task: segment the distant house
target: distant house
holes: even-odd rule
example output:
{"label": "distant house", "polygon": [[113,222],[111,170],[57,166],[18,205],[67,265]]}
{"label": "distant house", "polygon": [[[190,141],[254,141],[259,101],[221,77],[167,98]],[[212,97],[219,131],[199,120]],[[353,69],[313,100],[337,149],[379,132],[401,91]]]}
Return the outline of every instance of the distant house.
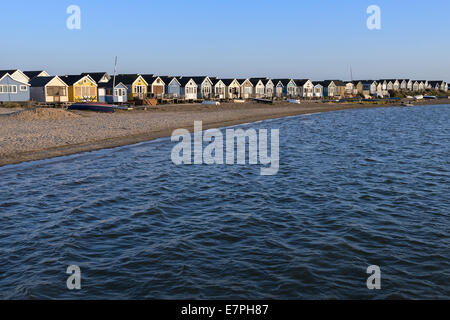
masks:
{"label": "distant house", "polygon": [[181,96],[186,100],[197,100],[198,98],[198,86],[196,82],[191,78],[187,77],[182,77],[178,79],[178,80],[181,86]]}
{"label": "distant house", "polygon": [[5,74],[9,74],[11,78],[23,83],[28,83],[30,79],[29,77],[20,70],[18,69],[14,69],[12,70],[0,70],[0,78],[4,76]]}
{"label": "distant house", "polygon": [[39,102],[68,102],[69,100],[68,88],[69,88],[67,84],[57,76],[34,76],[30,81],[30,96],[31,100]]}
{"label": "distant house", "polygon": [[80,75],[84,76],[88,75],[98,84],[102,83],[106,83],[110,81],[111,80],[111,76],[106,72],[91,72],[87,73],[83,73]]}
{"label": "distant house", "polygon": [[353,82],[351,81],[346,81],[348,82],[344,82],[345,86],[345,96],[352,96],[357,94],[357,90],[355,90],[355,86]]}
{"label": "distant house", "polygon": [[237,79],[221,79],[224,84],[225,84],[226,88],[226,99],[239,99],[240,97],[240,84]]}
{"label": "distant house", "polygon": [[383,98],[386,94],[384,90],[383,91],[383,87],[382,83],[377,82],[377,89],[376,93],[377,97]]}
{"label": "distant house", "polygon": [[115,85],[113,78],[108,82],[103,82],[98,84],[98,102],[115,103],[123,103],[128,101],[128,87],[121,82],[117,82],[117,78]]}
{"label": "distant house", "polygon": [[446,85],[445,81],[441,80],[436,80],[438,81],[429,81],[429,88],[433,90],[442,91],[446,91],[445,89],[445,85]]}
{"label": "distant house", "polygon": [[281,79],[273,79],[272,81],[274,85],[274,93],[276,97],[282,97],[284,95],[285,89],[284,89],[285,87]]}
{"label": "distant house", "polygon": [[389,95],[389,91],[398,91],[400,88],[400,82],[396,79],[382,79],[378,82],[382,84],[382,90],[383,96],[388,95]]}
{"label": "distant house", "polygon": [[80,75],[67,75],[59,78],[68,85],[68,95],[69,101],[74,102],[97,102],[98,100],[97,83],[88,75],[84,76]]}
{"label": "distant house", "polygon": [[226,97],[226,91],[227,87],[224,82],[220,79],[216,78],[211,78],[211,80],[213,84],[213,97],[216,99],[225,99]]}
{"label": "distant house", "polygon": [[30,91],[29,89],[30,85],[26,82],[20,81],[12,77],[8,72],[0,71],[0,102],[22,102],[30,100]]}
{"label": "distant house", "polygon": [[312,83],[314,87],[313,92],[313,97],[318,98],[322,98],[323,96],[323,87],[321,83],[316,81]]}
{"label": "distant house", "polygon": [[36,77],[48,77],[50,76],[46,71],[42,70],[40,71],[25,71],[23,72],[30,80]]}
{"label": "distant house", "polygon": [[388,90],[399,91],[400,89],[400,84],[399,80],[395,79],[393,79],[391,80],[392,84],[392,89],[389,84],[388,82]]}
{"label": "distant house", "polygon": [[164,82],[161,78],[161,77],[153,75],[154,74],[143,74],[140,76],[142,76],[148,85],[148,89],[147,91],[149,96],[156,98],[161,98],[164,96],[165,92],[165,88],[166,84]]}
{"label": "distant house", "polygon": [[248,80],[252,83],[253,87],[253,96],[256,98],[261,98],[265,97],[265,93],[266,87],[264,82],[263,81],[268,79],[262,78],[251,78]]}
{"label": "distant house", "polygon": [[241,98],[246,99],[250,98],[253,96],[253,92],[254,88],[252,82],[248,79],[237,79],[240,85],[240,92]]}
{"label": "distant house", "polygon": [[448,84],[446,81],[445,84],[443,91],[447,92],[448,90]]}
{"label": "distant house", "polygon": [[122,83],[127,86],[128,100],[139,99],[143,99],[147,97],[148,89],[148,84],[142,76],[138,74],[120,74],[116,76],[116,83]]}
{"label": "distant house", "polygon": [[290,79],[276,79],[272,80],[275,86],[275,94],[277,97],[288,96],[293,97],[297,96],[297,85],[296,85],[294,80]]}
{"label": "distant house", "polygon": [[271,99],[274,95],[274,84],[272,80],[267,78],[267,79],[262,80],[264,85],[265,85],[265,98],[267,98]]}
{"label": "distant house", "polygon": [[296,92],[295,96],[310,98],[314,97],[314,86],[312,82],[310,80],[306,79],[296,79],[292,81],[295,83],[296,88]]}
{"label": "distant house", "polygon": [[428,81],[424,80],[417,80],[418,84],[419,91],[424,91],[426,90],[428,85]]}
{"label": "distant house", "polygon": [[409,79],[400,79],[398,80],[399,84],[399,90],[404,90],[402,91],[408,90],[408,85]]}
{"label": "distant house", "polygon": [[162,78],[161,76],[162,81],[166,84],[165,90],[166,94],[169,98],[180,98],[181,96],[181,85],[178,78],[176,77],[163,76]]}
{"label": "distant house", "polygon": [[352,83],[354,87],[354,94],[356,95],[360,94],[361,96],[363,93],[363,86],[361,81],[355,80],[357,81],[352,81]]}
{"label": "distant house", "polygon": [[197,99],[210,99],[213,95],[213,86],[212,82],[210,78],[206,76],[195,76],[191,77],[186,77],[194,80],[198,87],[197,95]]}
{"label": "distant house", "polygon": [[340,80],[329,80],[327,81],[332,81],[336,87],[336,96],[343,97],[341,96],[345,96],[346,91],[346,87],[347,87],[345,82]]}
{"label": "distant house", "polygon": [[412,91],[413,89],[413,87],[414,81],[410,79],[407,81],[407,90]]}
{"label": "distant house", "polygon": [[378,84],[376,81],[372,80],[361,80],[362,88],[362,94],[365,95],[370,95],[374,96],[377,95]]}
{"label": "distant house", "polygon": [[320,82],[323,88],[323,96],[328,97],[335,97],[340,95],[338,88],[335,84],[333,80],[327,80]]}

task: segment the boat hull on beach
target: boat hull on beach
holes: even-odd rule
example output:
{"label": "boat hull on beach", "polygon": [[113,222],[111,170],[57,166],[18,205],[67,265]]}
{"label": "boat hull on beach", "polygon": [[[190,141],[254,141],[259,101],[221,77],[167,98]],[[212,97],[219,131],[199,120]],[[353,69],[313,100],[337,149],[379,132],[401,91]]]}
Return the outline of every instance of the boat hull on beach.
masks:
{"label": "boat hull on beach", "polygon": [[116,109],[112,106],[107,104],[97,103],[76,103],[68,107],[68,110],[73,110],[90,111],[101,112],[110,113],[114,113]]}

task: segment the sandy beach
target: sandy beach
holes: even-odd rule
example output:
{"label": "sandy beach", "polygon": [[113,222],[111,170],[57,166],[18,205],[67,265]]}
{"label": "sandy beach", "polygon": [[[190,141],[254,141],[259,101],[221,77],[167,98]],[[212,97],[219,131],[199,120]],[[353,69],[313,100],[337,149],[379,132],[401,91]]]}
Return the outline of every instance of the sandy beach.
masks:
{"label": "sandy beach", "polygon": [[[110,114],[76,111],[68,111],[60,109],[30,109],[26,110],[6,108],[0,108],[0,166],[54,157],[95,150],[115,147],[170,136],[173,130],[180,128],[192,129],[194,121],[203,121],[203,129],[222,127],[261,120],[304,114],[342,110],[394,106],[399,105],[317,103],[303,103],[299,105],[284,103],[277,103],[273,105],[268,105],[252,103],[238,104],[226,103],[219,106],[193,104],[189,105],[167,105],[155,107],[145,110],[122,111]],[[433,104],[450,104],[450,100],[446,99],[420,102],[420,105]]]}

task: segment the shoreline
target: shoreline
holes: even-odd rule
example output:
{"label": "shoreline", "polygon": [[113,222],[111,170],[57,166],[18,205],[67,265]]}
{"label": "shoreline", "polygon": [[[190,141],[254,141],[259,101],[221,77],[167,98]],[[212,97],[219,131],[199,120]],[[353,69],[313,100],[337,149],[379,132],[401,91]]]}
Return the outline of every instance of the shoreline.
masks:
{"label": "shoreline", "polygon": [[[7,119],[4,114],[0,117],[0,148],[0,167],[22,163],[105,149],[110,149],[171,136],[172,132],[176,129],[183,128],[193,131],[193,119],[203,121],[203,130],[225,127],[254,122],[307,114],[359,109],[383,108],[388,107],[399,107],[402,103],[382,104],[344,104],[304,103],[299,105],[283,103],[268,106],[251,103],[239,105],[233,104],[224,104],[220,106],[190,105],[159,106],[149,111],[131,111],[109,115],[87,112],[76,112],[76,119],[17,120]],[[436,101],[422,101],[417,106],[450,104],[449,98]],[[139,125],[154,126],[144,131]],[[11,132],[10,128],[15,128],[17,132]]]}

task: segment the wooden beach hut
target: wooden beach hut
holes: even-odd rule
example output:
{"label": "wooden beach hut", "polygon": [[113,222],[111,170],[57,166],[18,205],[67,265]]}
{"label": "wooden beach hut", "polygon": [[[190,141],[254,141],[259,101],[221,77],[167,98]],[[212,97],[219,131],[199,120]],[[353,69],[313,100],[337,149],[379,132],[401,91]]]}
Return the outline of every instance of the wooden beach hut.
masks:
{"label": "wooden beach hut", "polygon": [[246,99],[254,97],[253,96],[253,85],[250,81],[249,79],[237,79],[240,85],[240,95],[242,99]]}
{"label": "wooden beach hut", "polygon": [[128,87],[121,82],[117,82],[117,78],[114,86],[113,79],[107,82],[103,82],[98,84],[98,93],[99,91],[98,100],[99,102],[114,103],[124,103],[128,101]]}
{"label": "wooden beach hut", "polygon": [[199,88],[197,84],[192,78],[186,77],[182,77],[177,80],[180,82],[181,88],[181,96],[186,100],[197,100],[198,98],[198,88]]}
{"label": "wooden beach hut", "polygon": [[322,98],[323,96],[323,87],[320,81],[315,81],[313,82],[312,83],[314,87],[313,90],[313,97],[316,98]]}
{"label": "wooden beach hut", "polygon": [[30,100],[30,86],[28,82],[21,81],[16,78],[24,79],[19,77],[14,78],[12,75],[4,71],[0,71],[0,102],[24,102]]}
{"label": "wooden beach hut", "polygon": [[68,85],[62,80],[57,76],[34,76],[30,81],[30,94],[31,100],[39,102],[56,103],[69,101],[69,94]]}
{"label": "wooden beach hut", "polygon": [[212,98],[213,94],[213,84],[211,80],[208,76],[194,76],[190,77],[187,77],[191,79],[196,83],[198,88],[197,93],[197,99],[208,99]]}
{"label": "wooden beach hut", "polygon": [[226,99],[226,88],[227,88],[225,84],[221,79],[215,78],[210,78],[213,84],[214,99],[220,99],[218,100]]}
{"label": "wooden beach hut", "polygon": [[155,98],[161,98],[164,96],[165,92],[165,87],[166,85],[162,79],[158,76],[148,74],[144,74],[140,76],[142,76],[148,85],[147,96],[149,96]]}
{"label": "wooden beach hut", "polygon": [[106,72],[90,72],[88,73],[83,73],[80,75],[84,76],[88,75],[98,84],[103,83],[107,83],[111,80],[111,76]]}
{"label": "wooden beach hut", "polygon": [[67,75],[59,78],[68,85],[68,97],[70,102],[97,102],[98,100],[97,83],[88,75],[84,76],[80,75]]}
{"label": "wooden beach hut", "polygon": [[181,84],[179,81],[178,77],[164,76],[160,76],[161,80],[165,83],[165,95],[169,98],[171,99],[176,98],[180,98],[181,96]]}
{"label": "wooden beach hut", "polygon": [[253,87],[253,96],[256,98],[264,98],[265,96],[265,92],[266,86],[265,88],[264,80],[268,80],[265,78],[251,78],[248,80],[252,83]]}
{"label": "wooden beach hut", "polygon": [[310,79],[296,79],[294,80],[293,80],[296,86],[296,96],[302,97],[305,98],[312,98],[314,95],[314,86]]}
{"label": "wooden beach hut", "polygon": [[229,99],[239,99],[240,97],[240,85],[237,79],[228,78],[226,79],[221,79],[224,84],[225,84],[226,88],[225,95],[227,96],[224,98]]}
{"label": "wooden beach hut", "polygon": [[116,76],[116,83],[122,83],[127,86],[128,101],[136,99],[140,99],[141,100],[147,98],[148,88],[148,84],[142,76],[138,74],[120,74]]}

